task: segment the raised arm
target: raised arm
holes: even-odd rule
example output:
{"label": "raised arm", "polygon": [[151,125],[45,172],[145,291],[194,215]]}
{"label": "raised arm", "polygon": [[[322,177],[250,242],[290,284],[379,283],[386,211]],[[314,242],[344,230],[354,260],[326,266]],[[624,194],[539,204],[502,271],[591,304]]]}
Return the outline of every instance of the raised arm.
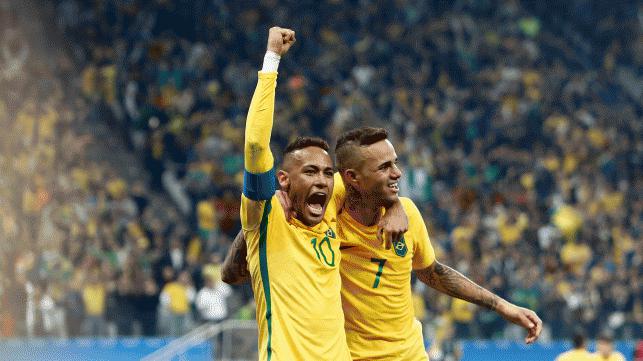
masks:
{"label": "raised arm", "polygon": [[435,260],[429,267],[420,270],[416,270],[416,274],[421,281],[438,291],[453,297],[459,298],[486,308],[495,311],[505,319],[528,330],[528,333],[525,339],[526,344],[533,343],[538,338],[542,328],[542,322],[534,312],[528,309],[514,305],[480,286],[475,283],[457,271]]}
{"label": "raised arm", "polygon": [[274,170],[274,159],[270,149],[270,140],[273,123],[277,70],[281,56],[286,53],[295,41],[295,34],[292,30],[276,27],[269,29],[267,49],[262,70],[258,74],[258,82],[250,106],[246,122],[244,148],[244,182],[241,212],[242,227],[245,231],[256,228],[260,221],[262,209],[261,205],[272,197],[276,188]]}
{"label": "raised arm", "polygon": [[250,281],[250,273],[249,273],[246,259],[247,251],[246,242],[242,231],[240,231],[236,237],[228,251],[222,267],[222,281],[231,285],[241,284]]}

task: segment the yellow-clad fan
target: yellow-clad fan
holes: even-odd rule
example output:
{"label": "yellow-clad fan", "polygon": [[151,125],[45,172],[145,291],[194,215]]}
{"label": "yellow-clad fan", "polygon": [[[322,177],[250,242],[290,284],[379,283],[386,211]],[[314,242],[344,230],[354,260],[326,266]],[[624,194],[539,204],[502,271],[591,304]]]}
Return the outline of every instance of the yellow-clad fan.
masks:
{"label": "yellow-clad fan", "polygon": [[609,333],[606,332],[601,334],[597,340],[596,346],[597,350],[594,354],[595,358],[595,361],[626,361],[625,356],[621,353],[615,350],[614,349],[613,336]]}
{"label": "yellow-clad fan", "polygon": [[596,357],[586,349],[586,339],[584,335],[578,333],[573,336],[573,349],[565,352],[559,355],[554,361],[597,361]]}

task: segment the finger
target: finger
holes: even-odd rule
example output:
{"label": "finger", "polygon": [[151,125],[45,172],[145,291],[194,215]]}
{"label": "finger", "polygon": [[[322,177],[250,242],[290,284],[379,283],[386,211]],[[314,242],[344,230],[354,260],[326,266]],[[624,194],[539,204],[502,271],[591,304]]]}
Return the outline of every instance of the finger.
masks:
{"label": "finger", "polygon": [[386,249],[388,250],[392,248],[392,245],[393,233],[389,232],[384,232],[384,236],[385,248]]}
{"label": "finger", "polygon": [[542,322],[536,314],[529,313],[524,316],[527,320],[527,324],[531,326],[528,330],[528,334],[525,339],[526,343],[530,344],[531,343],[535,342],[538,338],[542,330]]}
{"label": "finger", "polygon": [[534,329],[535,329],[535,337],[538,338],[542,330],[543,324],[542,325],[542,320],[534,313],[529,315],[528,315],[533,321],[536,325]]}
{"label": "finger", "polygon": [[383,232],[384,231],[383,228],[378,228],[377,234],[376,234],[378,241],[382,244],[384,243]]}

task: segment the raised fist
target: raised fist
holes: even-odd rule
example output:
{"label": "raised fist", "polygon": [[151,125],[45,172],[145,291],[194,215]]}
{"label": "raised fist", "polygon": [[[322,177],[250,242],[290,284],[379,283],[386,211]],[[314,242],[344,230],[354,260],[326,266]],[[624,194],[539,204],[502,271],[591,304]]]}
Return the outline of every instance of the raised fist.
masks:
{"label": "raised fist", "polygon": [[295,32],[289,29],[277,27],[273,27],[269,29],[269,35],[268,39],[267,50],[274,52],[282,56],[289,50],[292,44],[296,41],[295,36]]}

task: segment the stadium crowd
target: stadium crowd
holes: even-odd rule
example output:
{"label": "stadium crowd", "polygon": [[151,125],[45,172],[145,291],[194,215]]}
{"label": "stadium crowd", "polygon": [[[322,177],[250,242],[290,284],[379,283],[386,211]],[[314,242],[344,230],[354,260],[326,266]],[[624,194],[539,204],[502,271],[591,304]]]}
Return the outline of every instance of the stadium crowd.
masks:
{"label": "stadium crowd", "polygon": [[[252,299],[247,286],[230,289],[219,281],[219,264],[239,226],[239,199],[243,167],[242,148],[245,117],[265,45],[265,31],[275,23],[296,29],[298,45],[281,66],[273,142],[281,148],[296,134],[322,135],[333,141],[342,131],[361,125],[383,126],[391,133],[404,173],[401,192],[421,206],[438,257],[514,303],[537,311],[553,339],[569,337],[580,326],[592,337],[609,328],[619,339],[643,335],[643,290],[639,281],[643,268],[642,93],[640,68],[643,60],[642,8],[630,2],[554,1],[455,1],[264,1],[254,3],[215,1],[57,1],[56,21],[69,46],[56,71],[24,68],[32,76],[2,80],[17,85],[0,89],[17,100],[4,104],[2,137],[0,207],[4,237],[19,248],[2,252],[3,292],[3,322],[15,314],[13,334],[33,331],[38,318],[46,334],[52,319],[64,317],[68,335],[105,333],[107,321],[120,334],[132,334],[131,319],[139,320],[141,334],[182,334],[197,320],[220,320],[230,317],[252,318]],[[518,338],[521,333],[494,314],[461,301],[440,296],[418,282],[414,287],[417,315],[427,326],[426,338],[439,341],[453,338]],[[116,135],[124,138],[130,151],[143,155],[150,183],[128,181],[108,164],[83,157],[91,136],[76,134],[82,123],[94,118],[107,121]],[[153,192],[167,192],[179,205],[187,200],[188,208],[150,209],[148,199]],[[3,52],[19,59],[22,49],[5,41]],[[190,227],[169,226],[184,217]],[[19,79],[40,79],[37,88]],[[236,307],[225,306],[231,296]]]}

